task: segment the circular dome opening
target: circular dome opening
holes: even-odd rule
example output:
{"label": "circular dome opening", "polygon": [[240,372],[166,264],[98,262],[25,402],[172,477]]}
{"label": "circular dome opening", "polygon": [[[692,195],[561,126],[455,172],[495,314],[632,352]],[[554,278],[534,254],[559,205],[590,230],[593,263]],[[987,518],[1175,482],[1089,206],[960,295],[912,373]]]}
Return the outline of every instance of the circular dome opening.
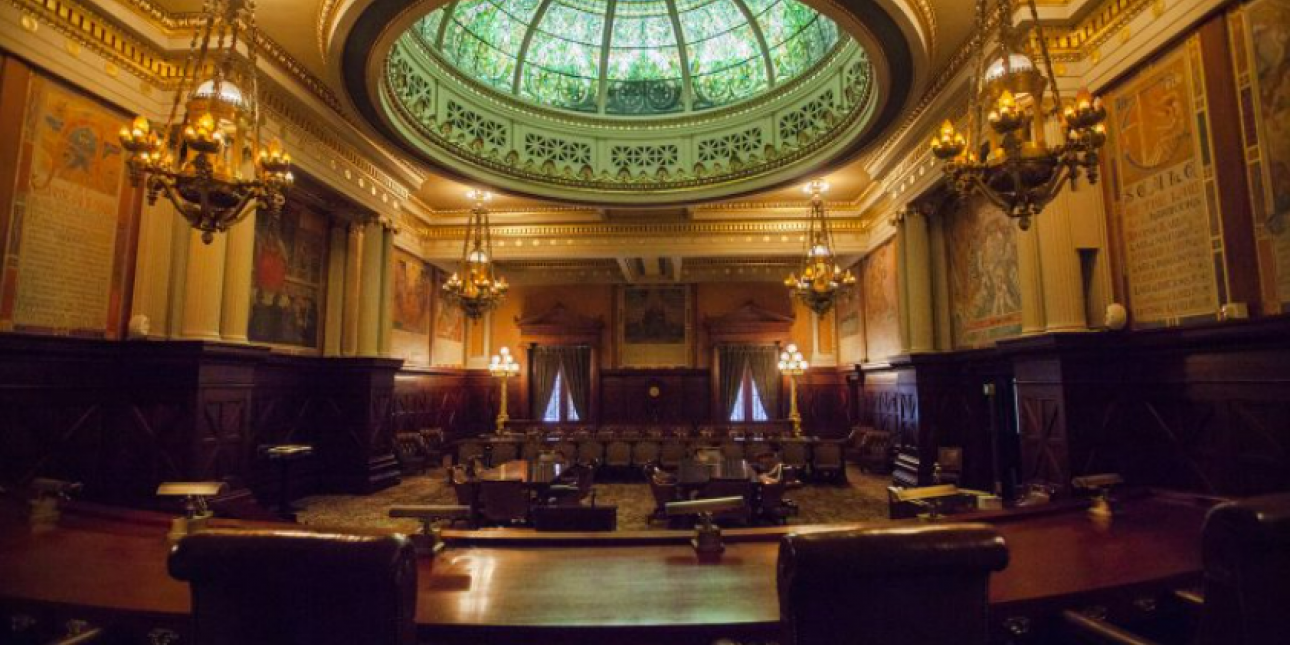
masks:
{"label": "circular dome opening", "polygon": [[457,0],[419,20],[410,31],[457,72],[493,89],[542,106],[581,113],[620,116],[666,115],[726,106],[761,95],[810,71],[838,45],[848,40],[835,23],[797,0]]}

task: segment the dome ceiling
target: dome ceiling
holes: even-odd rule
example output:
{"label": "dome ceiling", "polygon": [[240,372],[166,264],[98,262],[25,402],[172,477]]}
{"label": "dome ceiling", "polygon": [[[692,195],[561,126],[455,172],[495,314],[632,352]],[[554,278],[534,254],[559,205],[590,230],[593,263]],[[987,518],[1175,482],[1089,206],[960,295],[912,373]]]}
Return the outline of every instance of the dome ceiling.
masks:
{"label": "dome ceiling", "polygon": [[509,193],[608,206],[645,207],[717,200],[783,185],[853,157],[894,119],[910,93],[911,50],[899,27],[877,2],[858,2],[831,19],[799,0],[454,0],[388,0],[367,6],[348,35],[343,60],[345,82],[356,107],[384,135],[453,178]]}
{"label": "dome ceiling", "polygon": [[659,115],[716,108],[757,96],[798,77],[820,62],[840,40],[849,40],[832,21],[796,0],[459,0],[434,11],[413,26],[412,32],[460,73],[498,91],[541,105],[577,112],[625,116]]}

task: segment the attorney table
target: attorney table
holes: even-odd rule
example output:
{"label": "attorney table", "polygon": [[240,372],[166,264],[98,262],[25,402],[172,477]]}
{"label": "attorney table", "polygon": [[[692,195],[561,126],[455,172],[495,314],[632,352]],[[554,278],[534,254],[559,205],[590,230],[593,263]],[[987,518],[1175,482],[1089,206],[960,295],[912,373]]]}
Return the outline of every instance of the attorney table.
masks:
{"label": "attorney table", "polygon": [[[688,543],[689,532],[539,533],[529,530],[443,531],[449,549],[419,563],[417,618],[420,641],[437,643],[632,643],[707,644],[720,637],[767,641],[779,636],[775,577],[778,540],[787,531],[805,532],[862,526],[850,524],[726,530],[726,550],[719,563],[700,563]],[[1055,616],[1064,608],[1105,607],[1112,616],[1150,606],[1144,599],[1164,597],[1171,589],[1197,581],[1200,569],[1200,531],[1210,500],[1155,492],[1126,502],[1122,514],[1108,524],[1096,522],[1076,503],[954,517],[944,521],[974,520],[994,523],[1007,541],[1011,559],[1008,568],[990,579],[991,622],[1001,643],[1006,634],[1014,643],[1041,642]],[[166,574],[166,516],[81,504],[67,509],[57,527],[34,534],[14,508],[0,509],[0,621],[23,616],[55,636],[68,619],[82,619],[120,635],[123,642],[148,642],[148,632],[169,629],[188,641],[189,589]],[[216,519],[213,525],[228,527],[298,527]]]}

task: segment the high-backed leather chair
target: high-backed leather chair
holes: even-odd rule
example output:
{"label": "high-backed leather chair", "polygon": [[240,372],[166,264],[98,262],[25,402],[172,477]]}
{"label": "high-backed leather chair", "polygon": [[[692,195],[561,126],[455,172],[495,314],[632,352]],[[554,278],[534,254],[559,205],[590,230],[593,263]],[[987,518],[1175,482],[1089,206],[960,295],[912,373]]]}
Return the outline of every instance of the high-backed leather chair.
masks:
{"label": "high-backed leather chair", "polygon": [[416,565],[413,543],[401,536],[359,536],[295,532],[209,530],[189,536],[177,543],[169,557],[169,571],[174,578],[191,583],[194,645],[273,645],[296,644],[323,645],[411,645],[415,643]]}
{"label": "high-backed leather chair", "polygon": [[1204,604],[1198,641],[1205,644],[1258,645],[1287,642],[1290,638],[1290,494],[1278,494],[1222,504],[1211,510],[1207,517],[1202,540],[1202,555],[1204,563]]}
{"label": "high-backed leather chair", "polygon": [[960,524],[825,532],[785,536],[780,545],[778,565],[778,587],[783,634],[781,645],[859,645],[899,643],[903,645],[985,645],[988,641],[988,585],[990,573],[1005,568],[1009,556],[1003,540],[991,526],[982,524]]}

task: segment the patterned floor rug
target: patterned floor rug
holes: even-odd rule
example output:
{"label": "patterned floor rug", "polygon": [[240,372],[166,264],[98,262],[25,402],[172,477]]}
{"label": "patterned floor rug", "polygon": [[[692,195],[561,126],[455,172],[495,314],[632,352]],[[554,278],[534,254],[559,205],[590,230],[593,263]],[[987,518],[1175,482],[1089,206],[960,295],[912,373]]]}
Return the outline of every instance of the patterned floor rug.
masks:
{"label": "patterned floor rug", "polygon": [[[388,507],[397,504],[454,504],[456,496],[447,484],[444,469],[435,469],[426,475],[406,477],[396,486],[365,496],[343,495],[312,496],[297,501],[299,521],[304,524],[337,528],[386,528],[406,532],[418,531],[419,524],[412,520],[390,519],[387,515]],[[801,514],[789,519],[789,524],[811,524],[886,520],[888,507],[886,488],[890,482],[890,477],[865,474],[849,466],[847,484],[812,483],[790,491],[788,497],[798,504]],[[661,524],[649,524],[648,519],[654,505],[648,486],[642,482],[597,482],[595,486],[597,505],[618,505],[617,519],[619,530],[663,529]]]}

